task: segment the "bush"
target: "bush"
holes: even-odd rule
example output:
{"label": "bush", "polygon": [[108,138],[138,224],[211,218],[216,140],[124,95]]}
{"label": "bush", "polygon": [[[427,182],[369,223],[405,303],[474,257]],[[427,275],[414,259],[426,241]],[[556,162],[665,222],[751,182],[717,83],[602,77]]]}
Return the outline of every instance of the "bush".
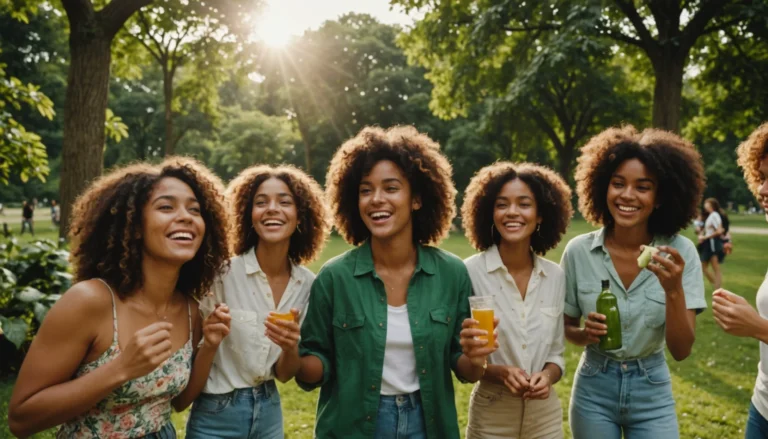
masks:
{"label": "bush", "polygon": [[49,309],[71,285],[72,277],[69,271],[69,252],[60,248],[51,240],[41,240],[19,246],[14,238],[0,244],[0,376],[17,370],[30,343]]}

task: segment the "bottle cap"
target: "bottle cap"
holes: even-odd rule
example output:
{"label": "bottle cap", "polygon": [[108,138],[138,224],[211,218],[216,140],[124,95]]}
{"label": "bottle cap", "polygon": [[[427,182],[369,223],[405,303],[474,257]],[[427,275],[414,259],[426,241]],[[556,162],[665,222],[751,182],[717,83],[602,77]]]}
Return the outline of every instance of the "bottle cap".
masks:
{"label": "bottle cap", "polygon": [[602,280],[601,283],[601,288],[604,289],[608,289],[610,284],[609,280]]}

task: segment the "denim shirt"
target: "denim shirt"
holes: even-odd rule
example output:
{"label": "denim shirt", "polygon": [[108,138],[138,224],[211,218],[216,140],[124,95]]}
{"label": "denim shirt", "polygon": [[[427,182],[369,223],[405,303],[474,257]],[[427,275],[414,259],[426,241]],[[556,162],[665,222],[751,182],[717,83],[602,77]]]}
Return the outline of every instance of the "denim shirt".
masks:
{"label": "denim shirt", "polygon": [[[566,276],[566,293],[564,313],[575,319],[596,311],[596,300],[601,291],[601,280],[609,278],[611,291],[617,298],[622,326],[622,348],[600,353],[616,360],[643,358],[664,350],[665,342],[666,294],[657,277],[649,270],[643,269],[632,282],[629,289],[625,288],[604,245],[605,229],[601,229],[575,237],[568,243],[561,259],[561,266]],[[701,312],[707,307],[704,295],[703,275],[696,248],[688,238],[678,235],[669,237],[655,236],[654,246],[668,246],[676,249],[685,261],[683,276],[683,288],[687,308]],[[600,351],[597,343],[586,346],[588,350]]]}

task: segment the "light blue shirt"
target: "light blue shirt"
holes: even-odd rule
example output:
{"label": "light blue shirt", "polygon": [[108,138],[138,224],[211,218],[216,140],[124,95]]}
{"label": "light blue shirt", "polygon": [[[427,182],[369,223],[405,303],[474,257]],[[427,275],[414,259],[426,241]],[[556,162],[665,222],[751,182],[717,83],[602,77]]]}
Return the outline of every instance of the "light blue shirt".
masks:
{"label": "light blue shirt", "polygon": [[[601,289],[601,280],[610,279],[610,289],[617,298],[622,326],[622,349],[599,352],[616,360],[642,358],[664,350],[665,344],[665,293],[656,276],[649,270],[643,269],[632,282],[629,289],[625,289],[612,262],[610,255],[604,246],[605,228],[573,238],[567,245],[561,260],[561,266],[566,276],[566,292],[564,314],[577,318],[596,311],[596,302]],[[657,236],[654,240],[654,246],[666,245],[675,248],[686,262],[683,277],[683,287],[687,308],[702,312],[707,306],[704,295],[703,275],[696,248],[689,239],[678,235],[670,237]],[[590,344],[587,349],[599,351],[598,344]]]}

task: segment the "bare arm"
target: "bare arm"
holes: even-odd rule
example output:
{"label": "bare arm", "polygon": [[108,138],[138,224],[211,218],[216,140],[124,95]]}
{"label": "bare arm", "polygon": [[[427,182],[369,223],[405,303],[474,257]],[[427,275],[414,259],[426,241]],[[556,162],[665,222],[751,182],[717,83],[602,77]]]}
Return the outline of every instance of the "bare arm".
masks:
{"label": "bare arm", "polygon": [[98,334],[97,324],[82,324],[94,321],[94,316],[107,315],[111,319],[111,300],[99,281],[85,281],[77,284],[67,291],[47,315],[27,354],[18,377],[9,406],[9,427],[16,436],[25,437],[68,421],[88,411],[113,391],[132,378],[144,375],[152,370],[170,355],[170,323],[157,323],[138,331],[124,351],[115,359],[80,377],[72,379]]}

